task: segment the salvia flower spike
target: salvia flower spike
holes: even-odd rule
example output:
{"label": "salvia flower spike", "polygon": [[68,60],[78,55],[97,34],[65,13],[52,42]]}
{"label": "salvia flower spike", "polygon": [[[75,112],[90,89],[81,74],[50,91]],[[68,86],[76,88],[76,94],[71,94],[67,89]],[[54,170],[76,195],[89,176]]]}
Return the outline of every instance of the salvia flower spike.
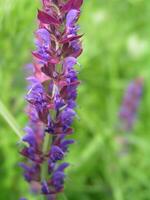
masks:
{"label": "salvia flower spike", "polygon": [[120,123],[120,127],[122,131],[131,131],[132,129],[136,118],[137,110],[138,109],[142,94],[143,90],[143,78],[138,78],[136,79],[130,83],[126,91],[124,96],[122,105],[119,113]]}
{"label": "salvia flower spike", "polygon": [[71,127],[73,120],[76,115],[75,109],[76,105],[77,88],[80,83],[77,76],[78,73],[74,66],[78,63],[77,58],[82,52],[81,42],[80,39],[83,35],[78,35],[79,26],[75,24],[78,20],[80,15],[80,8],[84,0],[70,0],[66,1],[62,0],[42,0],[43,9],[38,11],[39,28],[35,33],[35,43],[37,48],[33,53],[33,72],[31,76],[27,78],[29,83],[26,98],[28,102],[27,111],[29,118],[29,122],[25,129],[26,133],[22,140],[27,144],[21,151],[22,155],[27,158],[26,163],[22,163],[20,164],[24,171],[24,178],[30,183],[32,191],[42,193],[46,199],[56,199],[56,195],[64,190],[64,181],[66,176],[64,172],[69,165],[69,164],[62,161],[68,151],[70,143],[71,145],[75,141],[66,137],[71,134],[72,134],[73,130]]}

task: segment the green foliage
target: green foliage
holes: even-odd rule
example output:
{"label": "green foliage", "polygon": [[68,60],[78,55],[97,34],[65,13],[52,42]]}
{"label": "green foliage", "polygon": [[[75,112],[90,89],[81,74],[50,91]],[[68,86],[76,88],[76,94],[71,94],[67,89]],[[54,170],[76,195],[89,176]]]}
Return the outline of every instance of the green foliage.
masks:
{"label": "green foliage", "polygon": [[[80,76],[82,83],[79,90],[78,105],[77,111],[80,119],[76,120],[74,125],[75,131],[76,144],[72,146],[69,154],[67,158],[72,164],[69,169],[65,192],[66,197],[60,196],[61,200],[65,199],[74,200],[146,200],[150,199],[150,186],[149,182],[150,178],[150,148],[149,144],[150,136],[150,125],[149,121],[150,115],[150,38],[150,1],[146,0],[85,0],[80,23],[82,32],[85,33],[83,38],[84,52],[79,60],[82,65]],[[24,112],[25,103],[24,96],[26,91],[25,72],[24,66],[31,61],[31,52],[34,47],[33,42],[33,32],[36,28],[36,12],[40,5],[38,0],[33,1],[29,0],[0,0],[0,92],[1,90],[0,100],[3,104],[3,109],[0,105],[0,144],[0,159],[1,163],[0,168],[0,199],[15,200],[22,196],[28,197],[29,200],[36,199],[29,193],[29,189],[22,176],[22,172],[18,165],[21,159],[19,153],[18,139],[14,133],[25,126],[27,119]],[[138,116],[134,129],[131,134],[126,133],[122,134],[117,131],[117,126],[118,122],[117,115],[121,102],[124,91],[130,80],[140,76],[144,77],[145,81],[143,98],[139,109]],[[126,155],[121,155],[118,153],[121,146],[115,141],[118,136],[126,137],[131,145]],[[5,116],[5,108],[8,112]]]}

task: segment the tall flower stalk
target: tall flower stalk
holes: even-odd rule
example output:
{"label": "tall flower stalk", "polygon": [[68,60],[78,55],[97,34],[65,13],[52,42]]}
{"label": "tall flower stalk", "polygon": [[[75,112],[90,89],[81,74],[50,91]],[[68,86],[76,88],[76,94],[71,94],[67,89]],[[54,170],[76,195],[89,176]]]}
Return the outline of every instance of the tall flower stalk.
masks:
{"label": "tall flower stalk", "polygon": [[25,130],[26,133],[22,140],[28,144],[21,149],[21,154],[26,158],[26,162],[20,164],[24,171],[24,177],[31,185],[33,191],[40,192],[45,195],[45,199],[55,199],[58,193],[63,192],[65,176],[64,170],[68,167],[69,163],[63,162],[63,160],[68,150],[70,144],[75,142],[67,137],[73,133],[71,126],[76,114],[75,110],[77,93],[77,88],[80,83],[77,77],[78,73],[74,66],[78,63],[77,58],[82,52],[81,42],[80,39],[82,35],[78,35],[79,26],[76,23],[80,15],[80,8],[84,0],[42,0],[43,9],[38,11],[39,28],[35,33],[35,42],[37,49],[33,53],[33,75],[27,78],[29,83],[26,98],[28,102],[27,113],[29,117],[29,122]]}
{"label": "tall flower stalk", "polygon": [[[131,132],[135,123],[136,117],[137,117],[137,113],[141,99],[141,98],[143,91],[143,78],[137,78],[131,82],[127,88],[125,92],[123,100],[119,113],[119,131],[121,131],[123,133]],[[119,135],[119,137],[117,137],[117,141],[120,146],[121,146],[119,154],[120,152],[121,156],[123,154],[127,154],[129,149],[129,142],[127,138],[125,136],[127,135]]]}
{"label": "tall flower stalk", "polygon": [[125,93],[122,104],[119,114],[120,122],[120,127],[122,131],[128,131],[132,130],[134,123],[136,118],[137,112],[141,98],[143,90],[143,78],[138,78],[136,79],[130,83]]}

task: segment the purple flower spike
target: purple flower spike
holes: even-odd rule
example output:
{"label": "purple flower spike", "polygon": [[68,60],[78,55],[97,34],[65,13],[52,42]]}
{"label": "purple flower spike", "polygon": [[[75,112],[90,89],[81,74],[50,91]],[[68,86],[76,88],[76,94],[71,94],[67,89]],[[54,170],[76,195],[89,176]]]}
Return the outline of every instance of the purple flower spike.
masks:
{"label": "purple flower spike", "polygon": [[19,165],[23,168],[25,180],[30,183],[32,191],[43,194],[47,200],[55,200],[58,193],[63,192],[64,188],[64,184],[66,176],[64,171],[70,164],[63,162],[66,154],[69,150],[69,146],[74,143],[74,140],[66,138],[74,132],[71,126],[76,116],[75,108],[76,106],[77,88],[80,83],[78,79],[78,72],[74,67],[78,63],[77,59],[82,52],[82,47],[80,39],[83,35],[78,35],[79,26],[75,23],[78,21],[80,14],[80,8],[84,0],[42,0],[43,6],[43,10],[38,11],[39,28],[35,33],[35,38],[36,50],[32,52],[33,57],[32,74],[27,78],[28,84],[28,91],[26,97],[28,104],[26,112],[27,112],[29,118],[29,122],[25,129],[26,134],[22,139],[27,145],[23,147],[20,153],[26,158],[26,163],[22,163]]}
{"label": "purple flower spike", "polygon": [[137,78],[137,79],[131,82],[126,91],[125,94],[123,101],[122,106],[119,113],[120,121],[121,125],[120,123],[121,130],[128,131],[130,131],[132,128],[133,127],[136,116],[137,110],[141,99],[143,88],[143,79],[141,78]]}

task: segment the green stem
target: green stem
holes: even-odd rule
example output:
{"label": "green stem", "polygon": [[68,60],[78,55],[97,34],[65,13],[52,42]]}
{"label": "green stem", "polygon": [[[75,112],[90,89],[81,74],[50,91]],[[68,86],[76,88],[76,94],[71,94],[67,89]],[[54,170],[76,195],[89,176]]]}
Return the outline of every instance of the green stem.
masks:
{"label": "green stem", "polygon": [[[46,134],[44,140],[43,149],[43,153],[44,155],[48,153],[50,146],[51,138],[50,134]],[[47,180],[48,174],[48,164],[47,160],[43,163],[42,168],[41,175],[41,179],[42,181]]]}
{"label": "green stem", "polygon": [[[50,134],[46,134],[44,140],[43,149],[43,153],[45,156],[48,152],[50,148],[51,138]],[[48,176],[48,162],[46,159],[42,165],[41,178],[42,182],[43,181],[47,180]],[[46,195],[42,195],[41,200],[47,200],[47,199]]]}

